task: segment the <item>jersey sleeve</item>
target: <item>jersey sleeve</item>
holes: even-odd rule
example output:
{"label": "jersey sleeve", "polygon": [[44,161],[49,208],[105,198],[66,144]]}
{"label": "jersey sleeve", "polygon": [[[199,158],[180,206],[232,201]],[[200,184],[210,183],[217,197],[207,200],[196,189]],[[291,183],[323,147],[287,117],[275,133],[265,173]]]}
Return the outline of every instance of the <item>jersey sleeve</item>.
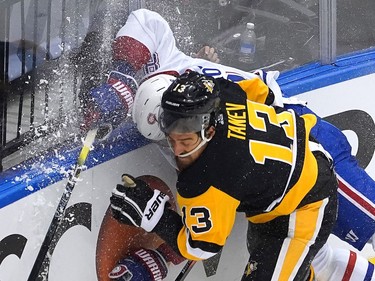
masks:
{"label": "jersey sleeve", "polygon": [[275,96],[273,92],[260,78],[256,77],[253,77],[255,78],[244,80],[238,82],[239,86],[246,92],[247,98],[248,100],[259,103],[269,105],[275,105]]}
{"label": "jersey sleeve", "polygon": [[276,80],[279,76],[280,72],[278,71],[270,71],[256,70],[254,73],[271,89],[275,97],[274,101],[272,105],[275,106],[283,107],[284,103],[283,102],[284,98],[281,89]]}
{"label": "jersey sleeve", "polygon": [[182,214],[183,226],[178,235],[177,242],[179,251],[185,258],[193,260],[200,260],[209,258],[219,252],[224,245],[233,227],[236,214],[236,210],[240,202],[224,192],[212,186],[207,191],[200,195],[192,198],[184,198],[178,194],[177,198]]}
{"label": "jersey sleeve", "polygon": [[148,63],[151,59],[155,65],[153,68],[153,72],[161,65],[165,65],[172,55],[180,52],[176,46],[175,39],[169,25],[158,13],[145,9],[139,9],[130,14],[126,23],[118,32],[116,36],[116,39],[113,44],[113,55],[115,60],[124,60],[129,63],[137,70]]}

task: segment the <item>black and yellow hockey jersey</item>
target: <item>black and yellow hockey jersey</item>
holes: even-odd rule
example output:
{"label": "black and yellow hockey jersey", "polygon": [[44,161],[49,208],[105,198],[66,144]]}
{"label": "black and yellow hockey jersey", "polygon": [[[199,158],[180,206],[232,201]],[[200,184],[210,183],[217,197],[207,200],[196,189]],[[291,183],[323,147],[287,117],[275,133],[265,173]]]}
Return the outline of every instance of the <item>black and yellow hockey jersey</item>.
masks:
{"label": "black and yellow hockey jersey", "polygon": [[254,78],[237,84],[219,78],[220,87],[221,107],[223,111],[222,124],[217,126],[215,135],[201,155],[192,165],[179,174],[177,185],[178,194],[177,198],[183,217],[183,227],[179,232],[177,241],[179,250],[186,258],[196,260],[208,258],[218,252],[224,244],[234,224],[236,212],[244,212],[249,220],[254,223],[265,223],[276,217],[292,213],[315,184],[318,172],[316,159],[309,148],[309,133],[317,118],[313,115],[298,116],[292,111],[267,105],[272,103],[273,97],[268,88],[260,79]]}

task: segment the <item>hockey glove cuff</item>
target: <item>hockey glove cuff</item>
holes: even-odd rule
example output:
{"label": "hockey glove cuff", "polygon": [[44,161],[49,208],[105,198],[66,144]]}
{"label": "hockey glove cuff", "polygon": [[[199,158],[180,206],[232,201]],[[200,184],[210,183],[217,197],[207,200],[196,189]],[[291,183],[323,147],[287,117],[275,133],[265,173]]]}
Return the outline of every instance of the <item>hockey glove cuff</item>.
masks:
{"label": "hockey glove cuff", "polygon": [[164,258],[157,250],[141,249],[136,251],[127,257],[119,261],[117,266],[108,274],[110,280],[123,281],[137,280],[138,281],[155,281],[164,279],[167,275],[168,271],[166,260]]}
{"label": "hockey glove cuff", "polygon": [[89,96],[89,107],[85,113],[85,127],[90,128],[105,123],[109,123],[116,127],[119,124],[124,121],[133,106],[135,93],[137,89],[137,84],[134,78],[128,75],[112,70],[106,83],[90,91]]}

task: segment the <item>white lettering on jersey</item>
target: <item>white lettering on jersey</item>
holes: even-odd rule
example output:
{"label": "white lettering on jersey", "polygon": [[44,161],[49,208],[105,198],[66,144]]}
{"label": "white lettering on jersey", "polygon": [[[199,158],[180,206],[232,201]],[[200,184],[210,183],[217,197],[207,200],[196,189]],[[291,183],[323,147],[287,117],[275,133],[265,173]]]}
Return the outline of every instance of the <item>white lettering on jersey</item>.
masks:
{"label": "white lettering on jersey", "polygon": [[226,79],[231,81],[236,82],[255,77],[257,75],[250,73],[243,73],[232,71],[231,67],[228,70],[230,69],[230,71],[225,70],[224,67],[222,69],[211,67],[198,66],[194,66],[190,68],[191,70],[196,71],[204,75],[210,76],[215,78],[219,78],[222,77]]}

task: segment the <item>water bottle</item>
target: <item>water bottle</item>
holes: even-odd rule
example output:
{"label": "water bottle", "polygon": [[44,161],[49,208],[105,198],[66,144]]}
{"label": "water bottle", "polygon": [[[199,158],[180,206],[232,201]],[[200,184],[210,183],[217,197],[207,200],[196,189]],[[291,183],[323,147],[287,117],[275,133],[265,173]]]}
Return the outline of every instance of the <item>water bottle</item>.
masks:
{"label": "water bottle", "polygon": [[244,32],[241,34],[240,41],[240,50],[239,61],[243,62],[244,63],[253,63],[254,61],[255,52],[256,48],[256,35],[254,29],[254,24],[250,22],[246,24],[246,28]]}

